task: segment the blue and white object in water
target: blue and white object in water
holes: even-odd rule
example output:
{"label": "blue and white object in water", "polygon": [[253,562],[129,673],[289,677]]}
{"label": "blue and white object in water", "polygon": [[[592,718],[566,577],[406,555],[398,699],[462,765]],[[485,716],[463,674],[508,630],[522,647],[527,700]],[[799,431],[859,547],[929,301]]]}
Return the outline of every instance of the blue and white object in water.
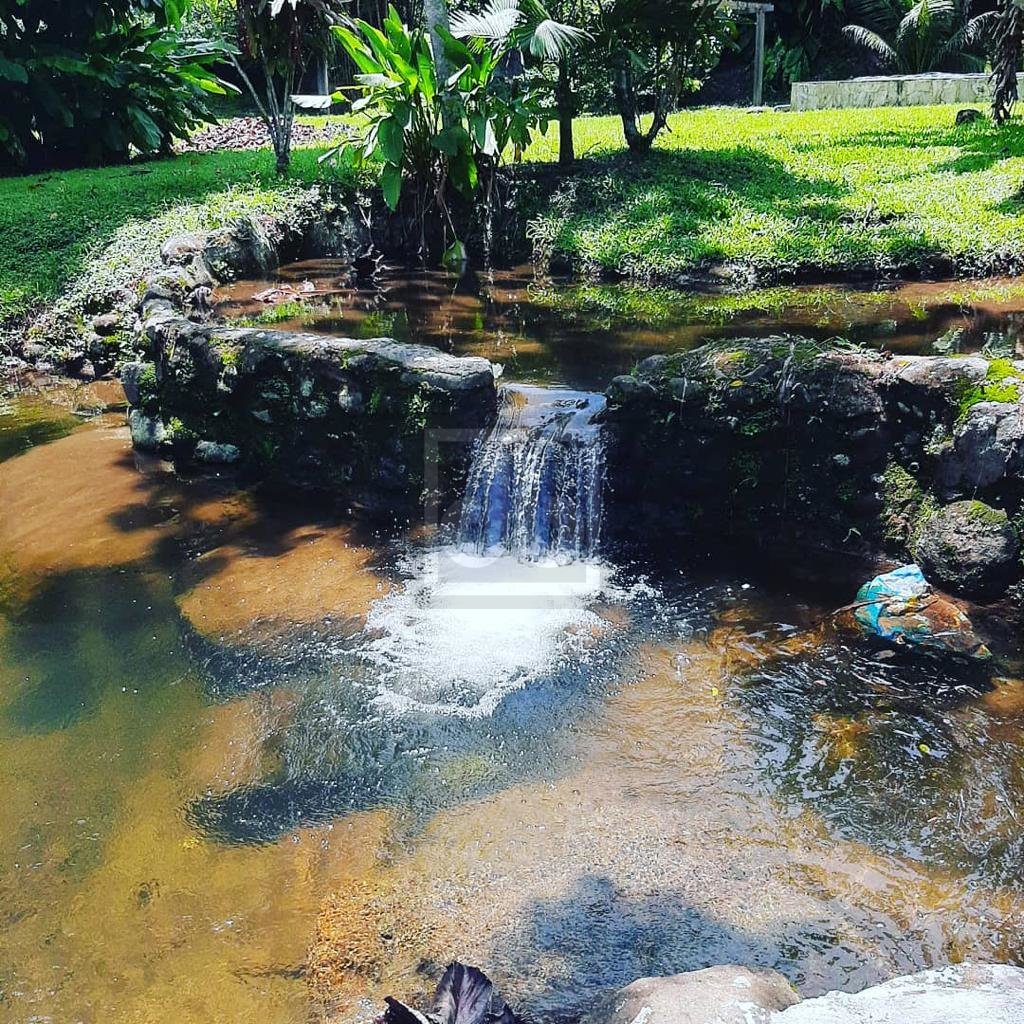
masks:
{"label": "blue and white object in water", "polygon": [[935,592],[917,565],[909,564],[874,578],[859,589],[854,610],[855,620],[864,632],[891,643],[911,645],[937,653],[964,655],[976,659],[991,658],[991,653],[977,635],[968,616],[951,601]]}

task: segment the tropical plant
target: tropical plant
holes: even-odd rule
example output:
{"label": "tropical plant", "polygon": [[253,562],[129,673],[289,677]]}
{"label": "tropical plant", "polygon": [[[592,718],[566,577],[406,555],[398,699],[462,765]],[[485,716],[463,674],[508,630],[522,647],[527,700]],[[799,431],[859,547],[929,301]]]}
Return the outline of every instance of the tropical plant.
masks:
{"label": "tropical plant", "polygon": [[861,23],[847,25],[843,33],[854,43],[873,52],[885,67],[904,74],[917,74],[938,71],[983,71],[986,63],[983,47],[986,31],[994,27],[995,12],[987,11],[972,17],[968,0],[848,0],[847,11]]}
{"label": "tropical plant", "polygon": [[[331,29],[343,20],[345,0],[236,0],[238,31],[242,54],[232,52],[230,58],[237,74],[244,84],[268,130],[275,153],[278,173],[285,173],[289,167],[295,112],[293,97],[310,59],[324,51],[331,42]],[[248,72],[240,56],[254,62],[260,70],[256,80]]]}
{"label": "tropical plant", "polygon": [[1016,0],[1001,0],[994,22],[992,33],[994,38],[992,62],[993,96],[992,112],[995,122],[1001,124],[1008,119],[1018,98],[1017,74],[1020,70],[1024,51],[1024,7]]}
{"label": "tropical plant", "polygon": [[[556,77],[555,102],[559,126],[559,163],[565,166],[574,162],[573,119],[576,113],[572,82],[571,62],[574,51],[594,38],[586,29],[555,19],[538,0],[491,0],[479,13],[461,12],[451,20],[451,33],[458,38],[487,40],[500,47],[511,44],[523,57],[527,69],[535,71],[553,68]],[[586,5],[582,1],[575,4],[575,12],[582,17]],[[562,0],[560,7],[568,11],[569,0]]]}
{"label": "tropical plant", "polygon": [[845,77],[846,63],[842,34],[845,18],[845,0],[775,0],[771,23],[774,35],[766,54],[766,79],[784,85],[822,75],[833,78]]}
{"label": "tropical plant", "polygon": [[[703,78],[717,63],[734,30],[718,0],[612,0],[603,12],[601,38],[612,73],[612,89],[630,152],[640,155],[649,151],[657,135],[665,128],[669,114],[676,109],[682,96],[699,88]],[[641,127],[641,112],[648,109],[652,117],[646,130]]]}
{"label": "tropical plant", "polygon": [[5,101],[0,106],[0,166],[28,169],[125,161],[133,152],[152,153],[168,149],[173,138],[183,136],[209,115],[205,98],[227,90],[211,68],[225,53],[218,43],[188,37],[181,27],[189,0],[77,0],[73,5],[59,0],[15,0],[0,7],[0,77]]}
{"label": "tropical plant", "polygon": [[[499,11],[495,6],[483,12],[487,22],[453,21],[451,33],[442,25],[407,27],[392,7],[379,29],[361,20],[334,30],[342,46],[359,69],[355,84],[346,90],[356,93],[351,109],[366,119],[360,138],[338,148],[340,158],[356,166],[378,166],[384,200],[392,212],[405,202],[418,237],[418,249],[425,255],[459,237],[450,206],[455,193],[471,203],[480,198],[488,212],[492,205],[497,172],[505,159],[519,160],[535,130],[545,130],[550,114],[545,85],[534,78],[504,73],[506,59],[525,38],[518,5],[501,0],[504,31],[498,31]],[[455,70],[445,78],[440,75],[431,36],[441,39],[446,66]]]}

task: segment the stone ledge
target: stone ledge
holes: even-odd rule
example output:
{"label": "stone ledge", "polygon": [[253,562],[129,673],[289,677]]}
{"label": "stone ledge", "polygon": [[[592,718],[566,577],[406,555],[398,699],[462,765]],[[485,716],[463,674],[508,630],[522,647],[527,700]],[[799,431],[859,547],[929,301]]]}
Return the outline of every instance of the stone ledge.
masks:
{"label": "stone ledge", "polygon": [[[988,74],[959,74],[936,73],[921,75],[883,76],[866,77],[840,81],[794,82],[791,88],[791,108],[795,111],[864,107],[905,106],[988,103],[991,99],[991,82]],[[1024,75],[1018,75],[1018,88],[1024,95]]]}

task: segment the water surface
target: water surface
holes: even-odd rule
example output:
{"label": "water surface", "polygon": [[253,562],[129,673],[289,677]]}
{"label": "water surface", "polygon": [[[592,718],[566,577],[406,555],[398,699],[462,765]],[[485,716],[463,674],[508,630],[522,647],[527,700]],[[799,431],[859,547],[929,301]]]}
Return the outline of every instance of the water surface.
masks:
{"label": "water surface", "polygon": [[[812,588],[746,567],[696,575],[680,571],[676,551],[655,549],[642,563],[593,544],[583,508],[596,472],[588,397],[531,388],[519,389],[508,437],[494,436],[475,519],[454,536],[423,528],[388,537],[323,507],[239,490],[228,477],[176,478],[165,464],[132,452],[121,414],[59,395],[14,401],[0,419],[0,651],[0,1005],[10,1021],[175,1022],[257,1019],[276,1024],[369,1016],[384,994],[422,995],[453,956],[482,965],[516,1005],[540,1019],[570,1019],[597,994],[639,976],[734,962],[779,968],[808,995],[965,958],[1023,961],[1024,670],[1019,638],[995,633],[996,671],[992,679],[887,657],[834,626],[829,612],[852,597],[840,584]],[[386,332],[506,359],[506,376],[585,390],[654,348],[677,346],[694,325],[593,326],[594,309],[553,310],[532,281],[497,278],[479,297],[430,275],[377,302],[397,318]],[[533,549],[500,494],[558,495],[558,529]],[[346,325],[369,320],[349,291],[339,314]]]}
{"label": "water surface", "polygon": [[504,366],[506,378],[522,383],[603,391],[612,376],[630,371],[637,361],[649,355],[688,349],[712,338],[762,337],[787,332],[825,340],[838,337],[896,353],[951,354],[984,351],[1003,357],[1024,353],[1024,279],[993,279],[971,282],[921,282],[868,286],[798,286],[736,292],[697,292],[621,284],[588,284],[537,276],[530,267],[458,275],[381,267],[371,273],[336,260],[311,260],[285,266],[266,280],[240,282],[217,291],[217,309],[223,316],[283,329],[309,330],[365,338],[384,336],[428,343],[459,355],[481,355]]}

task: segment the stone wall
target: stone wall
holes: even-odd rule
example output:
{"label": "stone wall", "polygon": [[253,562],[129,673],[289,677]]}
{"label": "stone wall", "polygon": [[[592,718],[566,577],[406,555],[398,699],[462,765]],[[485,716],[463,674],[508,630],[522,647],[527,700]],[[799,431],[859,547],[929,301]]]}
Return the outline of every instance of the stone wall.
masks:
{"label": "stone wall", "polygon": [[980,358],[893,357],[854,348],[825,347],[801,338],[719,342],[684,354],[647,358],[633,375],[616,378],[609,390],[609,527],[687,540],[687,550],[712,552],[737,542],[799,565],[810,555],[849,561],[859,569],[878,564],[886,554],[901,562],[921,556],[934,580],[952,591],[983,595],[1004,590],[1021,575],[1019,530],[1024,512],[1024,363]]}
{"label": "stone wall", "polygon": [[[858,107],[908,106],[952,104],[966,105],[991,102],[991,84],[988,74],[958,74],[934,73],[919,75],[865,77],[850,80],[794,83],[791,88],[791,107],[797,111]],[[1024,95],[1024,75],[1018,75],[1018,87]]]}
{"label": "stone wall", "polygon": [[[496,385],[492,364],[479,357],[458,358],[426,346],[400,344],[389,339],[357,340],[216,325],[202,301],[212,283],[264,270],[277,251],[245,224],[211,234],[171,238],[163,248],[163,266],[149,276],[137,319],[138,349],[145,357],[123,366],[122,379],[130,405],[129,422],[135,447],[168,455],[179,465],[231,464],[248,476],[284,487],[328,492],[366,510],[410,514],[427,496],[424,489],[436,481],[439,488],[458,488],[472,439],[491,424],[496,414]],[[428,446],[431,430],[464,431],[463,442]]]}

